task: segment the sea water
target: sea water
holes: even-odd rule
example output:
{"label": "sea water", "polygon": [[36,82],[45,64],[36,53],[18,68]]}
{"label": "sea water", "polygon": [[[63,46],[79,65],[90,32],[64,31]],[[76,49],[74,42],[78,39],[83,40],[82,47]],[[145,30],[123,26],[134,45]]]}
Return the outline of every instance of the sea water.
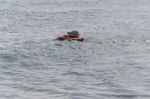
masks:
{"label": "sea water", "polygon": [[[149,99],[150,97],[150,19],[150,0],[0,0],[0,78],[0,99]],[[80,32],[81,36],[85,38],[85,42],[69,41],[63,41],[63,42],[55,40],[58,35],[62,35],[71,30],[77,30]]]}

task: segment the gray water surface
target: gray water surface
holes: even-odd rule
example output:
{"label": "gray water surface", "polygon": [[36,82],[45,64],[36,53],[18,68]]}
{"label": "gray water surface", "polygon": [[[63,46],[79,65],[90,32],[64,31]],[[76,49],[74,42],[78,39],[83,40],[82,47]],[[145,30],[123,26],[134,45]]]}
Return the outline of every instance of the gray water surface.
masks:
{"label": "gray water surface", "polygon": [[[0,99],[149,99],[150,97],[150,33],[149,35],[150,27],[150,0],[0,0],[0,78]],[[62,42],[54,40],[58,35],[61,35],[72,30],[79,30],[85,39],[85,42],[69,41],[64,41]]]}

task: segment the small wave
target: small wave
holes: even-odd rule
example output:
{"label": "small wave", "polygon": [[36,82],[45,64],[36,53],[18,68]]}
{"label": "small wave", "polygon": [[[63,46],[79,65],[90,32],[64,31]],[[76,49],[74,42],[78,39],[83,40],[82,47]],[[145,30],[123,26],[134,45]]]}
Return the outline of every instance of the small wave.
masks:
{"label": "small wave", "polygon": [[141,98],[139,99],[143,98],[141,99],[145,98],[149,98],[150,96],[150,95],[141,95],[127,94],[106,94],[102,93],[100,94],[96,94],[102,96],[111,97],[112,98],[113,97],[118,98],[131,99],[136,99]]}
{"label": "small wave", "polygon": [[62,74],[63,75],[73,75],[80,76],[84,76],[86,74],[74,71],[70,71]]}
{"label": "small wave", "polygon": [[18,61],[18,56],[16,55],[11,54],[13,55],[10,54],[1,54],[0,57],[2,61],[7,62],[14,62]]}

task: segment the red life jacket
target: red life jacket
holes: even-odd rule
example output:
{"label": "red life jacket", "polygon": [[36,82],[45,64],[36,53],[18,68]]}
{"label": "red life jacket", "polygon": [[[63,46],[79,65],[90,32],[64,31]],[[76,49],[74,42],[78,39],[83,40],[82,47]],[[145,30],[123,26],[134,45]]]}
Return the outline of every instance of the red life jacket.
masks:
{"label": "red life jacket", "polygon": [[71,36],[65,35],[61,36],[58,36],[56,39],[61,41],[66,40],[71,40],[82,41],[80,42],[84,41],[84,38],[82,38],[75,36],[69,35]]}

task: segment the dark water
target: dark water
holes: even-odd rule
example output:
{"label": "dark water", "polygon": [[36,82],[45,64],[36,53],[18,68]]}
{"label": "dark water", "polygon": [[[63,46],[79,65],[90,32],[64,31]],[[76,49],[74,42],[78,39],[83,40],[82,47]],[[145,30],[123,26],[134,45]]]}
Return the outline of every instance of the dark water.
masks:
{"label": "dark water", "polygon": [[[150,27],[150,0],[73,0],[0,0],[0,32],[1,36],[0,41],[0,99],[149,99],[150,97],[150,33],[149,35]],[[85,42],[67,41],[61,42],[54,40],[57,36],[71,30],[79,30],[85,38]]]}

